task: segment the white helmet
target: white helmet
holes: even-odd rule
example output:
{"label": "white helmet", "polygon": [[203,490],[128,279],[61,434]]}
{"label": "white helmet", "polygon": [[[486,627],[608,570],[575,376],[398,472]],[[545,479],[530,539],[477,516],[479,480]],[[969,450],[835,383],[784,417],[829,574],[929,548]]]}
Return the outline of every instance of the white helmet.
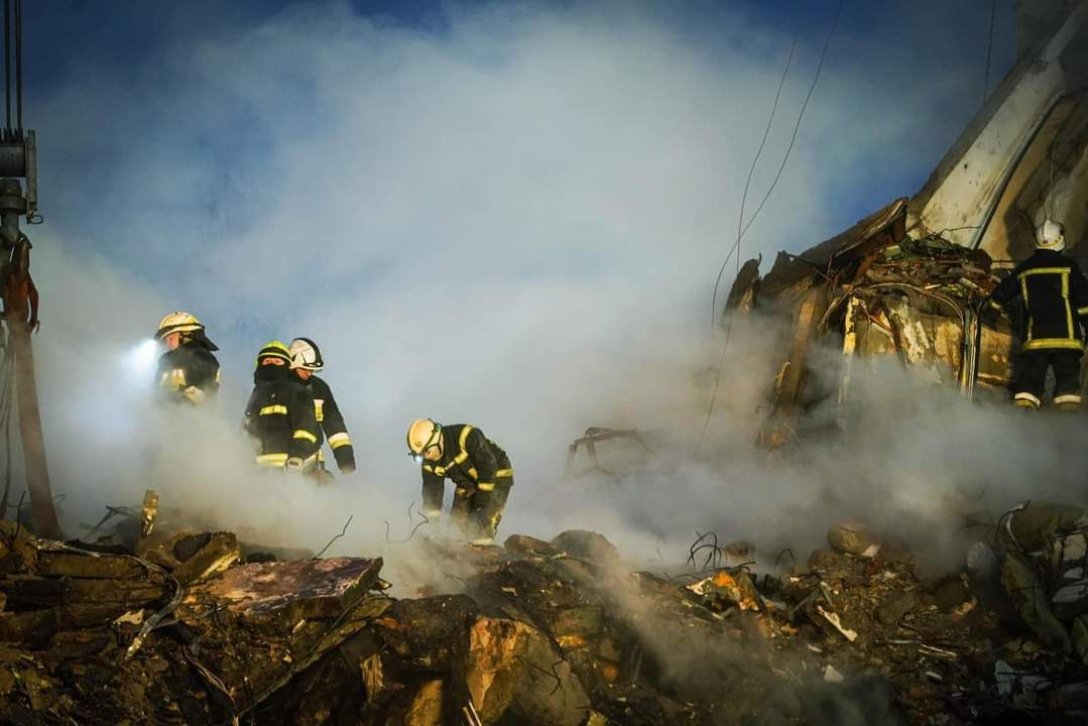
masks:
{"label": "white helmet", "polygon": [[312,340],[305,338],[295,338],[290,345],[291,363],[291,368],[299,368],[315,372],[323,370],[323,360],[316,344]]}
{"label": "white helmet", "polygon": [[1064,227],[1059,223],[1055,222],[1048,218],[1040,225],[1036,228],[1036,245],[1037,249],[1044,249],[1059,252],[1063,251],[1065,248]]}

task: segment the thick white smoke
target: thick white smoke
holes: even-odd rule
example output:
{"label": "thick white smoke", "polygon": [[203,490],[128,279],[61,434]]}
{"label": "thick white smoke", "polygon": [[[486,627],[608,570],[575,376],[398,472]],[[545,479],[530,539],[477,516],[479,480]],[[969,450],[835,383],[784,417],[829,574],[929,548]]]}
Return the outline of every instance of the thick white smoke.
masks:
{"label": "thick white smoke", "polygon": [[[963,453],[933,429],[962,431],[971,445],[990,441],[955,404],[956,426],[940,423],[947,409],[916,411],[900,441],[916,443],[926,467],[905,471],[913,452],[874,447],[855,459],[813,453],[814,461],[768,467],[752,445],[765,386],[775,371],[762,356],[768,337],[749,331],[732,344],[705,460],[691,459],[710,393],[707,374],[721,342],[708,333],[712,278],[733,238],[743,182],[790,43],[789,32],[725,11],[722,43],[709,43],[641,7],[547,10],[531,4],[452,8],[443,32],[424,32],[362,18],[343,3],[301,5],[252,28],[212,27],[205,35],[179,34],[124,85],[93,66],[37,99],[47,213],[51,190],[75,210],[109,212],[79,223],[65,216],[35,235],[35,273],[44,299],[38,361],[55,490],[65,493],[68,524],[97,519],[105,503],[135,504],[146,485],[162,489],[164,506],[216,508],[225,528],[255,527],[289,543],[319,548],[354,513],[353,526],[334,552],[363,552],[384,542],[384,519],[402,536],[409,528],[406,505],[419,497],[418,471],[404,455],[404,430],[416,416],[476,424],[510,453],[518,474],[503,530],[549,534],[564,526],[589,526],[628,543],[641,557],[663,548],[670,559],[697,529],[748,536],[778,528],[814,533],[849,494],[903,490],[904,479],[933,483]],[[959,123],[933,120],[932,108],[958,108],[976,69],[944,68],[941,84],[914,82],[879,43],[844,32],[836,40],[786,172],[745,245],[744,256],[806,246],[845,227],[856,213],[844,200],[885,166],[899,177],[921,176],[934,163]],[[238,429],[254,353],[266,339],[310,336],[320,344],[361,460],[361,472],[326,489],[260,477],[248,469]],[[224,388],[217,408],[185,435],[145,402],[150,381],[125,368],[127,353],[173,308],[197,313],[223,349]],[[650,474],[620,483],[560,483],[566,445],[589,425],[634,426],[656,433],[665,455]],[[822,42],[821,26],[805,27],[784,103],[750,194],[758,202],[781,158]],[[117,151],[92,183],[74,170],[81,155],[101,146]],[[154,457],[175,440],[186,447]]]}

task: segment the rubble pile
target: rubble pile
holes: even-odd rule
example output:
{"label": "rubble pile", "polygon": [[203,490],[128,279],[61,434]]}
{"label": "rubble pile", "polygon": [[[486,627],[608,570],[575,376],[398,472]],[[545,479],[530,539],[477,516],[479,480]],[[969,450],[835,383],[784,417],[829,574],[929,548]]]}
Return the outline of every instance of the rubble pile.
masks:
{"label": "rubble pile", "polygon": [[[723,318],[756,313],[778,319],[784,329],[777,346],[774,387],[761,441],[771,449],[793,442],[801,415],[818,402],[833,400],[842,408],[852,401],[851,373],[859,361],[883,358],[897,360],[925,381],[959,387],[970,396],[977,390],[998,399],[1008,384],[1016,341],[1014,321],[987,308],[983,303],[999,280],[987,252],[956,245],[936,233],[916,239],[907,234],[907,199],[899,199],[838,235],[797,255],[780,252],[767,274],[760,277],[760,259],[749,260],[740,271],[727,298]],[[841,368],[828,381],[818,380],[805,365],[816,343],[841,350]],[[840,416],[839,427],[846,426],[845,416]]]}
{"label": "rubble pile", "polygon": [[150,538],[131,552],[37,539],[15,523],[1,522],[0,532],[0,721],[19,724],[254,723],[343,724],[580,724],[843,723],[965,723],[1010,715],[1073,714],[1085,704],[1084,666],[1050,652],[1028,629],[1002,621],[964,573],[925,576],[905,549],[879,542],[859,526],[839,526],[828,533],[830,547],[776,574],[757,574],[735,559],[751,554],[750,546],[705,545],[682,576],[630,571],[608,539],[590,532],[567,531],[549,542],[515,534],[499,549],[432,538],[420,546],[449,582],[447,592],[430,585],[413,598],[393,599],[380,575],[383,560],[345,557],[280,561],[244,552],[231,533],[186,533]]}

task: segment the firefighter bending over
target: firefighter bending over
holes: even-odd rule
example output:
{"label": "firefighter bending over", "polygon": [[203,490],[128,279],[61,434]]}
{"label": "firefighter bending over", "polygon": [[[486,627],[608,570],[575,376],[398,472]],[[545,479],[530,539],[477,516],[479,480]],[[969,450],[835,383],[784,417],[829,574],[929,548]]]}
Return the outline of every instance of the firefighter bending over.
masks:
{"label": "firefighter bending over", "polygon": [[1061,225],[1048,219],[1036,231],[1036,251],[1019,265],[992,292],[991,303],[1002,309],[1018,297],[1022,297],[1026,315],[1025,327],[1021,332],[1022,348],[1016,371],[1014,403],[1019,407],[1034,410],[1041,406],[1048,368],[1052,368],[1055,376],[1054,404],[1061,410],[1074,411],[1081,405],[1080,384],[1080,369],[1084,346],[1084,338],[1081,327],[1082,319],[1088,315],[1088,282],[1076,261],[1061,254],[1065,247],[1064,231]]}
{"label": "firefighter bending over", "polygon": [[318,432],[316,474],[320,478],[325,470],[325,462],[321,446],[326,436],[339,470],[344,475],[352,474],[356,468],[354,449],[343,418],[329,385],[314,373],[323,370],[323,361],[319,348],[312,340],[305,338],[297,338],[290,344],[291,366],[302,383],[309,388],[313,398]]}
{"label": "firefighter bending over", "polygon": [[220,381],[219,363],[213,352],[219,349],[205,334],[205,326],[194,316],[188,312],[178,311],[165,316],[160,322],[156,337],[167,349],[159,359],[157,377],[160,388],[167,400],[197,404],[204,403],[218,392]]}
{"label": "firefighter bending over", "polygon": [[507,454],[475,427],[465,424],[441,425],[430,419],[419,419],[411,424],[407,436],[409,454],[421,465],[423,511],[433,521],[440,516],[444,490],[444,479],[449,478],[456,484],[450,519],[468,533],[473,544],[492,545],[513,481],[513,471]]}
{"label": "firefighter bending over", "polygon": [[315,466],[317,458],[318,428],[314,413],[314,403],[309,391],[290,370],[291,356],[289,350],[281,341],[270,341],[258,353],[254,375],[255,386],[245,410],[245,429],[257,442],[259,449],[256,459],[258,466],[271,469],[308,470]]}

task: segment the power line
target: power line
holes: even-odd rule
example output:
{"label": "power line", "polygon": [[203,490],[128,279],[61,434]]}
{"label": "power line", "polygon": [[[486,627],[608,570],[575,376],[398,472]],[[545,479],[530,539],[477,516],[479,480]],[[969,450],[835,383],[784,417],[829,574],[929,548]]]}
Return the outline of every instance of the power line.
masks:
{"label": "power line", "polygon": [[991,0],[987,46],[985,67],[984,82],[982,98],[982,104],[984,104],[988,96],[990,76],[992,53],[997,0]]}
{"label": "power line", "polygon": [[[802,121],[819,79],[828,50],[841,16],[846,0],[840,0],[820,54],[815,73],[798,115],[789,143],[780,165],[772,182],[749,221],[740,230],[736,241],[728,253],[719,272],[715,288],[715,295],[724,270],[733,254],[737,253],[738,266],[740,245],[744,235],[758,216],[780,179],[795,144]],[[720,387],[721,375],[732,328],[732,317],[726,326],[722,349],[715,372],[715,382],[711,400],[696,449],[696,454],[701,449],[713,412]]]}
{"label": "power line", "polygon": [[840,0],[831,26],[826,37],[818,62],[815,74],[798,115],[786,152],[772,182],[752,216],[740,231],[736,241],[727,254],[718,273],[712,304],[716,307],[716,295],[724,270],[733,254],[737,253],[739,265],[739,252],[741,241],[762,210],[780,179],[794,146],[803,118],[820,76],[829,46],[840,19],[845,0]]}
{"label": "power line", "polygon": [[[803,118],[820,77],[829,46],[838,24],[845,1],[840,0],[831,26],[826,37],[817,66],[815,74],[798,115],[786,152],[771,184],[754,213],[742,230],[742,236],[747,233],[768,200],[782,175],[796,141]],[[739,249],[740,240],[738,239],[737,245]]]}
{"label": "power line", "polygon": [[[742,233],[742,226],[746,201],[754,172],[770,133],[782,93],[795,52],[799,35],[800,25],[800,14],[799,7],[795,9],[796,21],[788,55],[779,81],[772,107],[763,132],[761,140],[748,171],[742,196],[737,222],[737,235],[739,240]],[[716,300],[723,272],[728,262],[728,255],[720,270],[716,280],[712,297],[712,331],[715,326],[717,317]]]}

